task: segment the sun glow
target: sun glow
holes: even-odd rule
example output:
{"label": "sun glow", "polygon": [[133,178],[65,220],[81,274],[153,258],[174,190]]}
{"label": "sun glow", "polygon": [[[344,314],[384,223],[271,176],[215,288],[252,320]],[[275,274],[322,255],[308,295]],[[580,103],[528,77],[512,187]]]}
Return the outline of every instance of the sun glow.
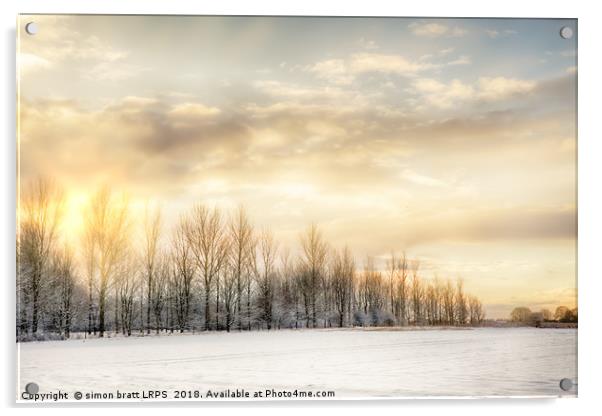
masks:
{"label": "sun glow", "polygon": [[61,235],[65,242],[72,244],[80,238],[84,227],[84,212],[91,198],[89,193],[77,191],[70,191],[65,198],[63,215],[61,223]]}

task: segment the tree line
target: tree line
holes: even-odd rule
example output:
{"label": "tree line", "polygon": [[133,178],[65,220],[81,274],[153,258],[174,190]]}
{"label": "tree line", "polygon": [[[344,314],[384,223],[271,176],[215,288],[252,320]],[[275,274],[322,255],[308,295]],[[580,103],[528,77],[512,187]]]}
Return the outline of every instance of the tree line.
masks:
{"label": "tree line", "polygon": [[578,323],[578,309],[576,308],[571,309],[566,306],[557,306],[553,314],[549,309],[544,308],[537,312],[532,311],[530,308],[522,306],[523,307],[517,307],[513,309],[510,315],[510,320],[513,322],[529,324],[535,324],[543,322]]}
{"label": "tree line", "polygon": [[[107,186],[97,191],[84,209],[81,236],[60,234],[64,213],[64,195],[57,185],[47,179],[38,179],[24,188],[20,200],[17,242],[17,308],[16,327],[18,339],[68,338],[74,330],[101,337],[111,332],[127,335],[204,330],[236,330],[362,326],[446,325],[480,325],[484,319],[484,310],[479,299],[466,293],[462,280],[422,279],[418,261],[391,253],[383,270],[377,269],[374,257],[367,257],[360,268],[348,247],[333,248],[325,239],[317,225],[312,224],[300,235],[298,251],[294,255],[287,247],[281,247],[268,228],[256,229],[242,206],[228,215],[220,209],[197,204],[181,217],[173,229],[165,232],[160,209],[147,209],[141,218],[133,218],[127,198],[114,194]],[[133,238],[135,225],[142,228],[142,238]]]}

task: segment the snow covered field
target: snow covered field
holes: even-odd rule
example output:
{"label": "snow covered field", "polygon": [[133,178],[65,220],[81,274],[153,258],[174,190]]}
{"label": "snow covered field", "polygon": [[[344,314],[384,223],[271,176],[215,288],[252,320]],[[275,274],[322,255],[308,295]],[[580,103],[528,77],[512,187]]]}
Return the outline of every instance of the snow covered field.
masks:
{"label": "snow covered field", "polygon": [[207,390],[218,391],[241,389],[251,392],[270,390],[334,391],[337,398],[355,397],[474,396],[562,396],[558,380],[565,378],[577,379],[577,329],[495,328],[482,329],[398,331],[392,330],[286,330],[267,332],[219,333],[23,343],[18,346],[21,365],[17,380],[19,392],[23,392],[26,384],[33,381],[40,385],[40,393],[62,391],[72,394],[76,391],[87,393],[141,392],[151,390],[165,390],[171,399],[176,390],[199,391],[205,399]]}

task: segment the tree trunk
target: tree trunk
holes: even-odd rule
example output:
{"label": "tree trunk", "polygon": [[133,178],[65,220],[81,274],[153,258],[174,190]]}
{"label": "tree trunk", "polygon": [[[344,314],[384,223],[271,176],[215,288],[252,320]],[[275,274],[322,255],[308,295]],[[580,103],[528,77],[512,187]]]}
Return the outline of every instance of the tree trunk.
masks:
{"label": "tree trunk", "polygon": [[210,320],[209,314],[210,316],[209,296],[209,289],[207,285],[205,292],[205,313],[204,324],[205,330],[209,330],[209,324]]}
{"label": "tree trunk", "polygon": [[146,326],[147,330],[147,334],[150,334],[151,329],[151,302],[152,294],[151,290],[152,282],[152,272],[149,272],[147,283],[147,315],[147,322]]}
{"label": "tree trunk", "polygon": [[32,334],[36,334],[38,329],[39,311],[39,293],[40,275],[40,271],[36,269],[33,273],[32,286],[32,328],[31,330]]}
{"label": "tree trunk", "polygon": [[99,337],[104,337],[105,325],[105,298],[104,291],[102,291],[99,297]]}

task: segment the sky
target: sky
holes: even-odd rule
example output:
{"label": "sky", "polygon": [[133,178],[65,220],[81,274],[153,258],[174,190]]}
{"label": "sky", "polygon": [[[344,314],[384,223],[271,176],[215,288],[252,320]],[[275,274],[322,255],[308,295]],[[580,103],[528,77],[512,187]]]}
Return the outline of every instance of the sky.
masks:
{"label": "sky", "polygon": [[[67,192],[66,234],[76,235],[81,227],[81,210],[92,193],[104,184],[129,195],[135,213],[151,203],[162,207],[166,231],[197,202],[231,211],[242,203],[257,227],[270,227],[282,247],[298,250],[300,234],[311,223],[316,223],[333,247],[350,246],[359,265],[370,255],[382,266],[392,251],[419,260],[423,278],[464,278],[466,289],[482,298],[488,317],[507,317],[513,307],[525,305],[535,310],[576,305],[576,129],[577,29],[575,20],[484,19],[112,16],[55,16],[21,15],[18,51],[20,178],[23,184],[39,176],[53,177]],[[573,28],[574,37],[566,40],[558,34],[564,25]],[[39,33],[28,36],[23,26],[34,20]]]}

